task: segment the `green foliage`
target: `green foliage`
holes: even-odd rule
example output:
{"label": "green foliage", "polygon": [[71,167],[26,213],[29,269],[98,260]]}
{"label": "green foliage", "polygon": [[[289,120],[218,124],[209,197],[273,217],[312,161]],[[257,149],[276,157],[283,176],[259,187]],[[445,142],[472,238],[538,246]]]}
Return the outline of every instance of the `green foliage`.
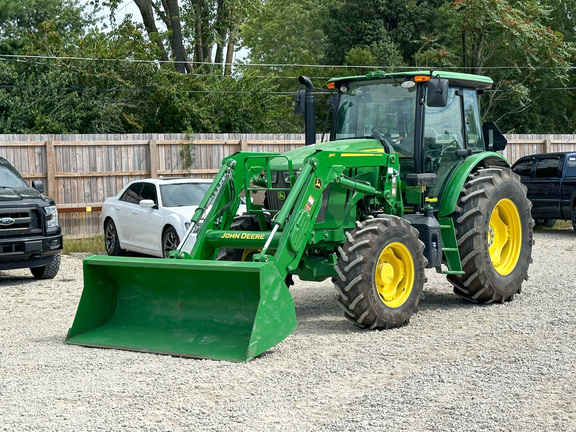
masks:
{"label": "green foliage", "polygon": [[412,57],[419,48],[421,35],[426,35],[434,32],[433,24],[437,13],[437,7],[444,2],[440,0],[345,0],[334,4],[330,9],[330,17],[326,22],[324,26],[329,44],[326,53],[326,62],[333,64],[342,64],[349,55],[350,50],[360,47],[368,47],[381,66],[401,66],[409,64]]}
{"label": "green foliage", "polygon": [[[149,28],[128,19],[104,31],[98,21],[83,8],[79,0],[3,0],[0,7],[0,133],[122,133],[155,132],[225,133],[229,132],[260,133],[303,132],[303,119],[293,115],[294,92],[298,87],[298,75],[309,75],[317,89],[317,128],[321,132],[329,105],[327,93],[321,91],[329,77],[363,74],[376,67],[394,71],[406,67],[445,68],[489,75],[494,79],[495,87],[484,96],[487,117],[498,122],[502,130],[520,133],[576,133],[576,101],[571,90],[558,90],[576,87],[576,79],[570,72],[576,39],[576,0],[368,0],[248,0],[205,1],[173,0],[164,3],[142,0],[142,4],[154,4],[154,18],[162,22],[166,5],[179,3],[184,51],[207,60],[202,66],[184,73],[176,72],[173,63],[158,61],[166,56],[175,58],[169,40],[173,30],[151,32]],[[232,72],[210,62],[215,58],[224,60],[225,48],[238,42],[237,35],[250,53],[249,62],[235,66]],[[95,0],[91,3],[114,12],[119,0]]]}
{"label": "green foliage", "polygon": [[248,17],[240,32],[244,46],[250,49],[250,58],[253,63],[278,64],[318,64],[323,57],[326,46],[325,36],[321,27],[327,18],[328,8],[333,2],[326,0],[269,0],[264,3]]}

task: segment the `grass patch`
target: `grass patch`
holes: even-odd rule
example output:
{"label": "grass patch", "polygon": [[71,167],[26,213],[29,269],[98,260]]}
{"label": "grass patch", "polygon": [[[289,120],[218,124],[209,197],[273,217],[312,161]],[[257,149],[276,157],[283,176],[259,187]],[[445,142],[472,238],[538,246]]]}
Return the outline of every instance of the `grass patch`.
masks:
{"label": "grass patch", "polygon": [[571,221],[565,220],[560,220],[558,221],[557,221],[553,228],[556,229],[573,229]]}
{"label": "grass patch", "polygon": [[548,230],[552,231],[563,230],[571,230],[573,229],[572,224],[570,220],[557,220],[555,224],[551,227],[547,227],[540,225],[536,224],[534,229],[548,231]]}
{"label": "grass patch", "polygon": [[62,254],[81,253],[105,253],[105,248],[103,235],[94,235],[96,236],[84,237],[65,237],[63,241],[63,247]]}

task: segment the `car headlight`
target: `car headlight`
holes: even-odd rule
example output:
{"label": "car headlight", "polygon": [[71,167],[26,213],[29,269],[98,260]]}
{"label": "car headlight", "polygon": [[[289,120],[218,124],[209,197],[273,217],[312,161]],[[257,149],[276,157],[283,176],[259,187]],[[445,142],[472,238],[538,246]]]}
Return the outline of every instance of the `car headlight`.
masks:
{"label": "car headlight", "polygon": [[57,228],[59,225],[59,220],[57,208],[56,206],[48,206],[43,208],[46,216],[46,220],[47,228]]}
{"label": "car headlight", "polygon": [[[196,233],[199,231],[202,225],[203,221],[199,221],[195,226],[192,232],[193,233],[195,234]],[[185,225],[185,230],[188,231],[189,227],[190,229],[191,222],[186,222]]]}

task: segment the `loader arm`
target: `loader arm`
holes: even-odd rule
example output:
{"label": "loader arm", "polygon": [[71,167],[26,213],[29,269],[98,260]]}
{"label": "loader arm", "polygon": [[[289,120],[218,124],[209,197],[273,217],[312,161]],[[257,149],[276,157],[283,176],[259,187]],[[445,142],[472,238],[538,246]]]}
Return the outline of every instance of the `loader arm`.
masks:
{"label": "loader arm", "polygon": [[[283,278],[292,273],[298,273],[298,268],[306,265],[304,255],[307,249],[332,243],[334,249],[343,241],[346,229],[354,228],[358,202],[369,196],[375,204],[390,213],[401,213],[402,207],[399,192],[398,166],[399,160],[396,155],[390,155],[383,152],[371,152],[327,151],[319,150],[312,153],[305,159],[296,176],[289,160],[277,154],[239,153],[224,163],[231,168],[230,186],[223,189],[215,201],[198,234],[198,239],[189,258],[194,259],[215,259],[218,249],[255,249],[260,251],[251,258],[256,262],[274,262],[279,273]],[[232,205],[223,213],[222,209],[232,197],[230,191],[239,194],[242,190],[247,197],[247,206],[252,213],[261,214],[271,211],[265,208],[253,205],[250,198],[258,189],[251,186],[256,183],[265,186],[268,193],[286,192],[286,199],[280,209],[274,213],[270,225],[259,231],[241,232],[230,230],[230,222],[238,205]],[[318,224],[318,215],[322,209],[324,196],[329,187],[332,194],[341,190],[347,197],[345,204],[339,210],[342,214]],[[271,186],[271,179],[275,174],[274,169],[285,169],[289,176],[296,179],[292,186],[286,190]],[[364,169],[376,180],[372,183],[351,178],[347,173]],[[334,274],[330,269],[335,262],[333,258],[324,271],[314,273],[314,281]],[[222,169],[216,181],[224,176]]]}

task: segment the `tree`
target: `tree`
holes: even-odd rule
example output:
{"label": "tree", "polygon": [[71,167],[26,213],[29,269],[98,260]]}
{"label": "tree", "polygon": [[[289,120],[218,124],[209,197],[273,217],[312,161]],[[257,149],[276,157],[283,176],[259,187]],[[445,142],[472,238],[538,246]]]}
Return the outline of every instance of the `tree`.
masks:
{"label": "tree", "polygon": [[324,25],[329,44],[326,54],[326,62],[333,64],[343,64],[353,58],[358,57],[357,53],[362,52],[375,63],[385,66],[403,66],[411,63],[411,59],[420,46],[420,40],[421,36],[435,33],[435,29],[432,25],[437,14],[437,9],[446,0],[345,0],[335,4],[330,10],[330,17]]}
{"label": "tree", "polygon": [[[255,4],[257,0],[134,0],[141,14],[142,22],[150,40],[155,42],[158,48],[158,58],[163,61],[173,60],[175,69],[179,72],[184,73],[213,71],[214,67],[206,67],[206,64],[217,63],[220,70],[226,75],[230,75],[233,56],[238,39],[238,29],[250,8]],[[95,0],[95,4],[109,7],[113,16],[121,0]],[[212,56],[215,47],[214,61]],[[226,63],[225,67],[221,66]]]}

